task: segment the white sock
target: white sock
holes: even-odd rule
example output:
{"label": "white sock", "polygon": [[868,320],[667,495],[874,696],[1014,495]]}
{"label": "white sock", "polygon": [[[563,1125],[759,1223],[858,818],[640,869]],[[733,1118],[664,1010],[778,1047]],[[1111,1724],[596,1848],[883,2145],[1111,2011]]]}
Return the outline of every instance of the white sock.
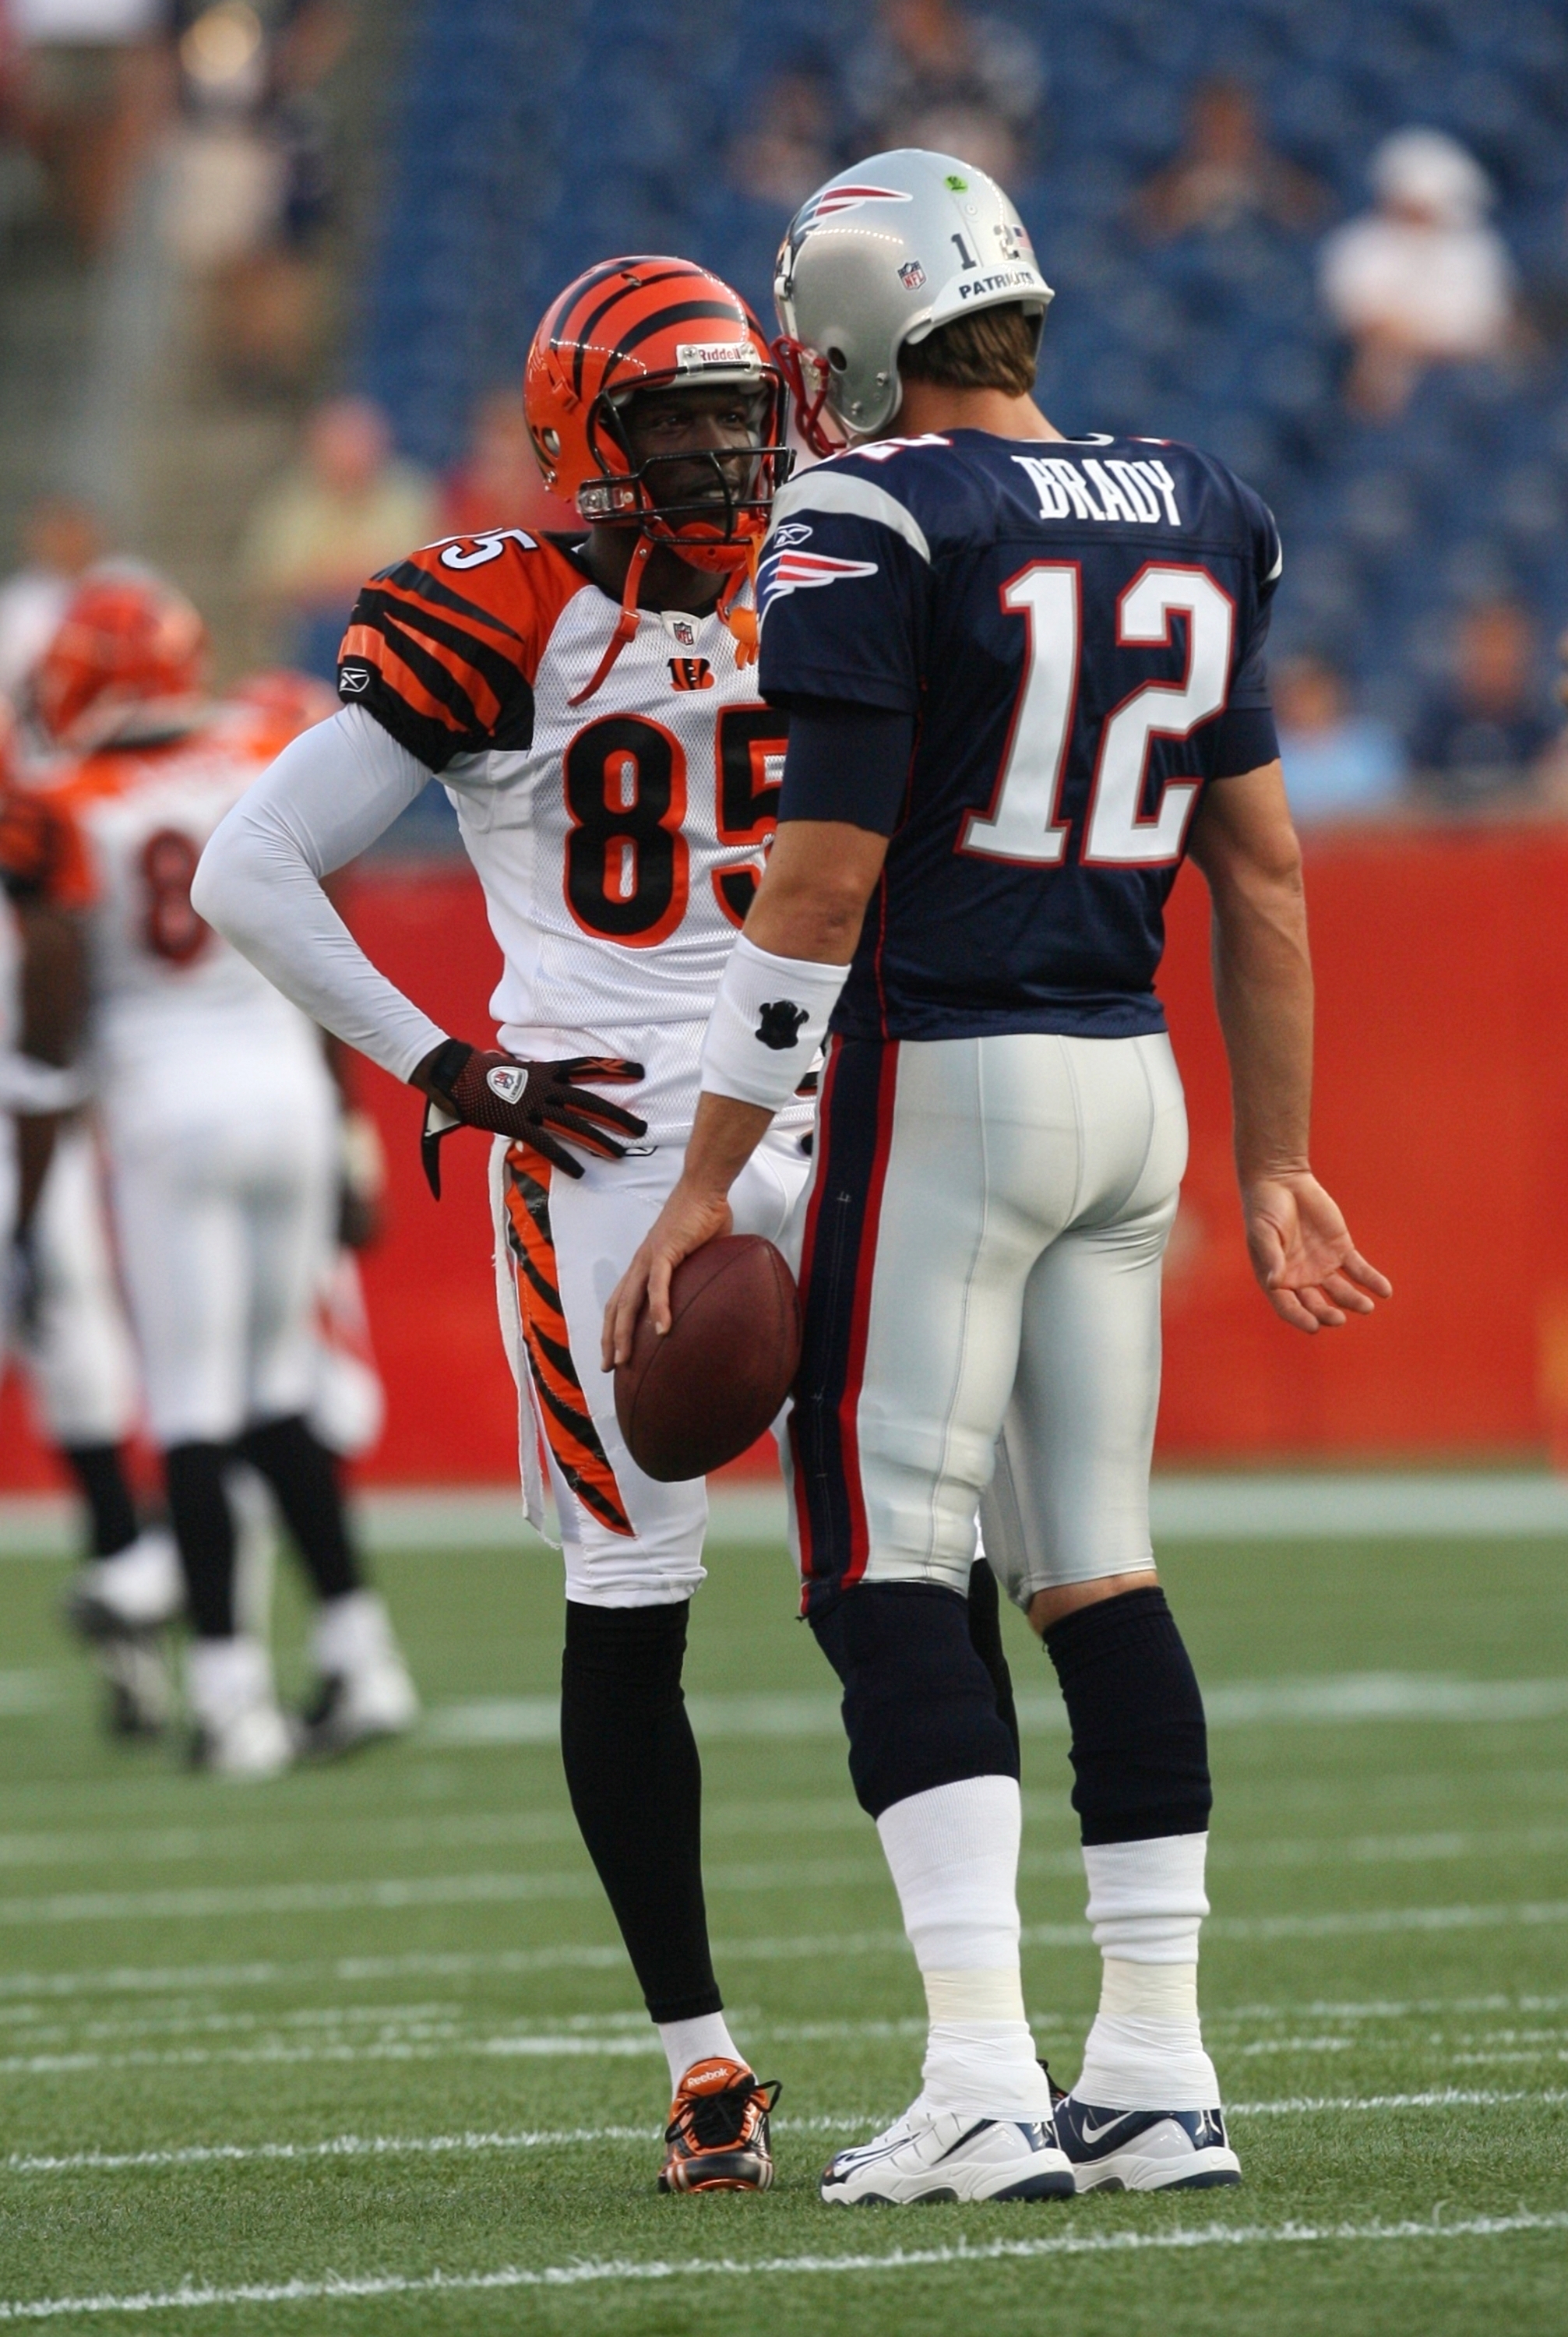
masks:
{"label": "white sock", "polygon": [[749,2066],[731,2039],[722,2012],[682,2020],[658,2024],[659,2035],[668,2058],[671,2091],[676,2091],[683,2076],[698,2062],[721,2058]]}
{"label": "white sock", "polygon": [[913,1795],[885,1811],[877,1824],[925,1985],[930,2022],[921,2099],[927,2108],[979,2116],[1033,2118],[1049,2115],[1049,2087],[1036,2059],[1022,1998],[1016,1880],[1021,1829],[1020,1788],[1012,1778],[992,1775],[965,1780]]}
{"label": "white sock", "polygon": [[1104,1960],[1100,2008],[1086,2041],[1083,2068],[1073,2091],[1079,2100],[1102,2108],[1213,2109],[1220,2102],[1218,2078],[1202,2042],[1197,2001],[1198,1941],[1201,1919],[1209,1911],[1204,1887],[1207,1834],[1190,1834],[1083,1848],[1089,1887],[1088,1919]]}

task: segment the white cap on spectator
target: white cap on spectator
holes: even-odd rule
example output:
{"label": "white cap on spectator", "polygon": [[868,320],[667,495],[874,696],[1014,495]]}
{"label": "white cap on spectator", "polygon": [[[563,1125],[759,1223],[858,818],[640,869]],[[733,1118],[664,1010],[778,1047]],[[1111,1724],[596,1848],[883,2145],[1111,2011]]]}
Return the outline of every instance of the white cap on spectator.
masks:
{"label": "white cap on spectator", "polygon": [[1491,206],[1494,190],[1485,171],[1465,147],[1444,132],[1427,129],[1410,129],[1395,133],[1381,143],[1373,156],[1370,173],[1373,186],[1380,199],[1419,206],[1449,228],[1475,226]]}

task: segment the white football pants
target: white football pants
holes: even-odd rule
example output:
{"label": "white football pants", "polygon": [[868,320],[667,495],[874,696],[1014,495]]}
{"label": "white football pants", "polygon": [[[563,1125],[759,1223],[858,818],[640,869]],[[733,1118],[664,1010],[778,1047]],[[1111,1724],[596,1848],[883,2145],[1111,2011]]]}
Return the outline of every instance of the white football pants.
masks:
{"label": "white football pants", "polygon": [[1186,1158],[1186,1112],[1173,1054],[1164,1035],[1117,1040],[1012,1034],[931,1042],[836,1041],[823,1090],[801,1271],[807,1340],[788,1440],[793,1532],[810,1605],[857,1580],[918,1580],[966,1590],[979,1512],[986,1556],[1019,1605],[1045,1587],[1152,1567],[1147,1487],[1161,1374],[1161,1265]]}
{"label": "white football pants", "polygon": [[[708,1510],[705,1481],[661,1483],[640,1472],[623,1442],[614,1412],[612,1375],[600,1369],[601,1335],[605,1303],[680,1175],[683,1153],[673,1146],[619,1161],[585,1160],[581,1180],[554,1173],[540,1154],[498,1139],[491,1160],[498,1305],[505,1344],[520,1394],[520,1462],[526,1512],[537,1530],[547,1531],[539,1447],[543,1446],[561,1532],[568,1599],[593,1606],[625,1607],[674,1603],[690,1598],[706,1577],[701,1559]],[[786,1247],[789,1218],[810,1170],[799,1131],[773,1130],[765,1139],[730,1195],[736,1233],[757,1233]]]}
{"label": "white football pants", "polygon": [[319,1374],[314,1310],[330,1251],[337,1169],[337,1100],[314,1035],[302,1024],[298,1044],[236,1044],[225,1051],[176,1052],[132,1090],[105,1097],[104,1121],[117,1235],[152,1439],[163,1449],[189,1442],[228,1442],[253,1423],[308,1412]]}
{"label": "white football pants", "polygon": [[59,1130],[32,1229],[40,1289],[35,1316],[22,1344],[39,1410],[53,1441],[65,1446],[120,1444],[130,1436],[138,1417],[139,1398],[135,1353],[116,1274],[96,1141],[90,1123],[78,1117]]}

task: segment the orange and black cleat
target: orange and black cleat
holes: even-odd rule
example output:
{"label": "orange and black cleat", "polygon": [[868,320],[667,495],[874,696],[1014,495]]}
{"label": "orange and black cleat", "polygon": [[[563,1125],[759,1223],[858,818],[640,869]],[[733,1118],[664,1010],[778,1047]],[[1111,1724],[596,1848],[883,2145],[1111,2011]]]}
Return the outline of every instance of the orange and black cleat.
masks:
{"label": "orange and black cleat", "polygon": [[670,2148],[658,2185],[662,2192],[762,2191],[771,2186],[774,2174],[769,2141],[769,2117],[781,2090],[777,2081],[760,2081],[745,2065],[723,2058],[698,2062],[686,2072],[676,2093],[665,2138]]}

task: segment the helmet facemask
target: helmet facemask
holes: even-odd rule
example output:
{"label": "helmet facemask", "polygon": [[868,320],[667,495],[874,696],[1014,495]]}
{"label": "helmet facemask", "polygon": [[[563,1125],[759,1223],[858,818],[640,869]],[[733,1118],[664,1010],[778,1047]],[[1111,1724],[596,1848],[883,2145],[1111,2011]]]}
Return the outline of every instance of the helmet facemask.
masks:
{"label": "helmet facemask", "polygon": [[731,387],[722,381],[665,375],[649,377],[630,388],[604,393],[596,400],[588,418],[588,440],[602,476],[579,487],[579,514],[591,524],[626,525],[669,547],[692,567],[724,572],[745,567],[752,547],[765,533],[774,495],[790,474],[794,456],[784,442],[785,392],[780,379],[767,372],[749,375],[734,386],[752,408],[754,427],[743,445],[677,448],[668,453],[639,454],[631,426],[633,401],[651,393],[678,394]]}

